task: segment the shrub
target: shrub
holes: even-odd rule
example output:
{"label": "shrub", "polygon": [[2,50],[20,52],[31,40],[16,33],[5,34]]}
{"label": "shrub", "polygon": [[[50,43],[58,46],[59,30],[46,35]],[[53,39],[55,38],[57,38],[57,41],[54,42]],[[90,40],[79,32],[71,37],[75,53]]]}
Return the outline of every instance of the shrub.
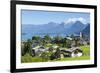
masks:
{"label": "shrub", "polygon": [[40,57],[42,58],[42,62],[45,62],[49,60],[49,53],[45,52],[43,52]]}

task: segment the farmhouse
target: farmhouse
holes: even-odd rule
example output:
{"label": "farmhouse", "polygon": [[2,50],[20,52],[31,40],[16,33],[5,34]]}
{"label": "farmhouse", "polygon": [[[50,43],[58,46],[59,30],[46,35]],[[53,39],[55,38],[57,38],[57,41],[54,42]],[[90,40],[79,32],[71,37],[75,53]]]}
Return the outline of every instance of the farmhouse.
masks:
{"label": "farmhouse", "polygon": [[79,57],[83,55],[83,54],[82,50],[78,47],[74,47],[69,49],[63,50],[61,50],[61,52],[64,56],[65,57]]}
{"label": "farmhouse", "polygon": [[40,56],[41,54],[41,53],[49,51],[48,50],[48,49],[41,46],[37,46],[33,48],[32,47],[32,51],[34,55],[35,57],[35,55]]}

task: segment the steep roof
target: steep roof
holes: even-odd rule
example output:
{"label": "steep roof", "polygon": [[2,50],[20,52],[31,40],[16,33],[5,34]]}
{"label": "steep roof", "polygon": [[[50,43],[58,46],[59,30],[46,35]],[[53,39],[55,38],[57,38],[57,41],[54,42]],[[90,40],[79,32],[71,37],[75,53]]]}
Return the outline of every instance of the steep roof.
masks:
{"label": "steep roof", "polygon": [[72,47],[72,48],[64,50],[60,50],[63,52],[67,52],[71,53],[76,50],[79,50],[81,52],[83,51],[78,47]]}

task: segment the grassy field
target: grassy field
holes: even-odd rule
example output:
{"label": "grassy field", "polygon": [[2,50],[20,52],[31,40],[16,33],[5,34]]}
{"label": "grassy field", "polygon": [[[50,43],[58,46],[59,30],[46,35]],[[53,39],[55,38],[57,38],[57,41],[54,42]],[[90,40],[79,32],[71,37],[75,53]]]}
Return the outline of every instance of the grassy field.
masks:
{"label": "grassy field", "polygon": [[88,45],[84,46],[80,46],[81,50],[82,49],[84,56],[90,56],[90,46]]}
{"label": "grassy field", "polygon": [[67,61],[80,60],[89,60],[91,58],[88,56],[82,56],[80,57],[67,58],[64,58],[60,60],[57,61]]}
{"label": "grassy field", "polygon": [[22,63],[26,63],[37,62],[42,62],[42,58],[38,57],[33,57],[28,54],[25,55],[21,57],[21,61]]}
{"label": "grassy field", "polygon": [[[88,45],[84,46],[80,46],[80,48],[81,48],[83,52],[83,56],[79,57],[71,57],[65,58],[58,60],[51,60],[54,61],[68,61],[81,60],[89,60],[90,58],[90,46]],[[44,60],[40,57],[33,57],[28,54],[25,55],[21,57],[21,62],[24,63],[37,62],[46,62],[48,61]],[[50,46],[52,45],[47,45]]]}

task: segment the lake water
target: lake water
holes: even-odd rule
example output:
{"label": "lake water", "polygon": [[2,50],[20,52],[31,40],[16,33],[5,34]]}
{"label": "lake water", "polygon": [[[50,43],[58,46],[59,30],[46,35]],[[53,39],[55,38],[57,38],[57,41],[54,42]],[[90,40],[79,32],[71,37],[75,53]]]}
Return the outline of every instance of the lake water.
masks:
{"label": "lake water", "polygon": [[60,36],[64,37],[67,36],[66,34],[62,33],[56,34],[58,33],[36,33],[38,34],[34,33],[36,34],[32,33],[26,33],[22,34],[22,40],[32,39],[33,36],[37,36],[44,37],[45,35],[49,35],[50,37],[54,37],[59,35]]}

